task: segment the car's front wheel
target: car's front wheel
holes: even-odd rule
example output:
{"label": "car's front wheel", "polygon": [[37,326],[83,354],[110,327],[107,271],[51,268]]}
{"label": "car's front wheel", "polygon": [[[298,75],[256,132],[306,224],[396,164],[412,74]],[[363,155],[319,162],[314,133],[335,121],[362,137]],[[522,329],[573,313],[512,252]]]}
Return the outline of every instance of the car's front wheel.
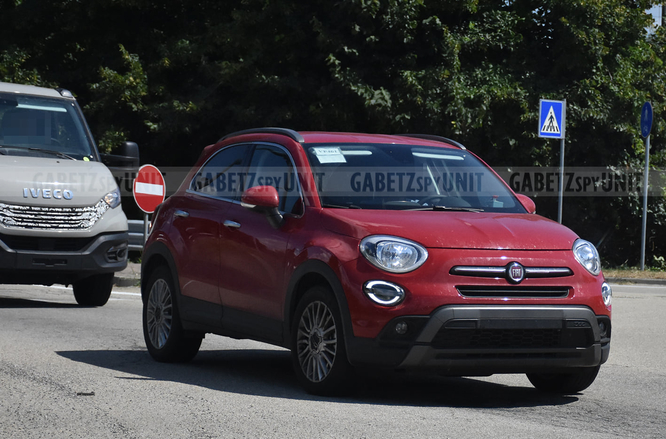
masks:
{"label": "car's front wheel", "polygon": [[108,302],[113,288],[113,273],[105,273],[91,276],[76,282],[72,284],[75,299],[79,305],[86,306],[103,306]]}
{"label": "car's front wheel", "polygon": [[179,312],[174,295],[174,289],[172,277],[168,269],[162,266],[153,271],[147,284],[147,295],[144,300],[143,311],[143,329],[145,342],[150,355],[156,360],[162,362],[186,362],[194,358],[198,352],[203,338],[199,333],[186,333],[182,328],[179,317]]}
{"label": "car's front wheel", "polygon": [[298,304],[292,326],[292,361],[298,380],[309,393],[321,395],[328,395],[345,393],[349,388],[352,371],[347,358],[341,318],[336,299],[330,289],[323,286],[315,286],[307,291]]}
{"label": "car's front wheel", "polygon": [[577,393],[589,387],[595,380],[600,369],[600,366],[586,368],[579,368],[567,373],[528,373],[527,376],[529,380],[537,390],[550,393],[569,394]]}

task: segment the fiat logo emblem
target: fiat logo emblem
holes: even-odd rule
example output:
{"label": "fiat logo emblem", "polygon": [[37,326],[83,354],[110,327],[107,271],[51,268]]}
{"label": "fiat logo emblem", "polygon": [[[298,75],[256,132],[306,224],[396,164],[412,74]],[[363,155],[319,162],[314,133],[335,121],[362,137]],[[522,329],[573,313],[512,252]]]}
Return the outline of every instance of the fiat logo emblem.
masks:
{"label": "fiat logo emblem", "polygon": [[524,267],[520,264],[516,262],[511,262],[507,267],[507,280],[512,283],[519,283],[523,281],[525,277],[525,271]]}

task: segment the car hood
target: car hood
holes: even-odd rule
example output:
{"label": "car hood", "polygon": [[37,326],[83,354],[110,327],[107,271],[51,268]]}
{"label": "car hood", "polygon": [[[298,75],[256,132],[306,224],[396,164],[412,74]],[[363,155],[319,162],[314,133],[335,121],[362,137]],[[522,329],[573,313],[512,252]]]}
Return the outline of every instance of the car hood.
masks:
{"label": "car hood", "polygon": [[322,209],[323,225],[331,231],[360,239],[375,234],[398,236],[418,242],[428,248],[493,249],[520,250],[570,250],[577,236],[573,231],[553,221],[534,214],[509,214],[477,212],[425,211],[394,211],[335,209]]}
{"label": "car hood", "polygon": [[[48,158],[0,155],[0,202],[12,204],[69,207],[94,205],[106,194],[118,187],[111,173],[103,164],[98,162]],[[63,191],[67,191],[68,197],[62,197]]]}

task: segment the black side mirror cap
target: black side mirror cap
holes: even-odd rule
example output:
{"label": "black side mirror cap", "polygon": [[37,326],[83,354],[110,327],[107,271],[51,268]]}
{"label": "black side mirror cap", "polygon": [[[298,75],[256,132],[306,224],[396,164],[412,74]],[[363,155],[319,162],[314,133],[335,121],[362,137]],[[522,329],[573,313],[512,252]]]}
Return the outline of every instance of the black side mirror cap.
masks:
{"label": "black side mirror cap", "polygon": [[140,161],[139,146],[134,142],[124,141],[114,152],[114,154],[100,154],[103,163],[110,167],[121,167],[138,168]]}

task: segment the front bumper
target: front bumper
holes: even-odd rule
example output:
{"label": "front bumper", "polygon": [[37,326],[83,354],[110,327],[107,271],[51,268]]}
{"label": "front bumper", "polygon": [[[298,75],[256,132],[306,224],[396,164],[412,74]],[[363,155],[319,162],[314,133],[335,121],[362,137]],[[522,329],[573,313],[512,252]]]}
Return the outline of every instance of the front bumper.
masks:
{"label": "front bumper", "polygon": [[0,284],[42,284],[49,285],[54,283],[69,284],[92,275],[120,271],[127,267],[128,232],[118,232],[98,235],[90,238],[37,238],[24,236],[0,235]]}
{"label": "front bumper", "polygon": [[[393,319],[375,339],[366,339],[355,337],[348,341],[348,356],[353,365],[387,366],[396,369],[415,370],[424,369],[452,375],[486,375],[496,373],[554,372],[573,367],[593,367],[604,363],[609,356],[611,328],[609,316],[596,316],[590,308],[583,306],[518,306],[500,305],[494,306],[452,305],[438,308],[429,316],[406,316]],[[407,323],[405,334],[398,334],[395,329],[399,323]]]}

